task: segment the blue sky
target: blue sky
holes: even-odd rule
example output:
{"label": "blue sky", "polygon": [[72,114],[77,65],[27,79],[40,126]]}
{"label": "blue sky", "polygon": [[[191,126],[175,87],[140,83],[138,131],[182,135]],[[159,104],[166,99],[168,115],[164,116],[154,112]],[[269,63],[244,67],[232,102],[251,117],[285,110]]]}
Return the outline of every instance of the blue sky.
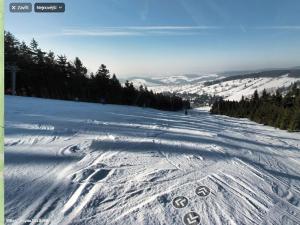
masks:
{"label": "blue sky", "polygon": [[96,71],[100,64],[105,63],[112,72],[116,73],[119,77],[136,76],[154,76],[197,73],[205,73],[232,70],[243,70],[280,67],[300,66],[300,0],[151,0],[65,0],[66,6],[66,12],[62,14],[38,14],[33,12],[26,14],[13,14],[8,12],[8,6],[10,1],[6,1],[5,29],[13,33],[17,38],[28,42],[34,37],[39,43],[41,48],[45,50],[51,50],[58,54],[66,54],[71,59],[79,57],[90,71]]}

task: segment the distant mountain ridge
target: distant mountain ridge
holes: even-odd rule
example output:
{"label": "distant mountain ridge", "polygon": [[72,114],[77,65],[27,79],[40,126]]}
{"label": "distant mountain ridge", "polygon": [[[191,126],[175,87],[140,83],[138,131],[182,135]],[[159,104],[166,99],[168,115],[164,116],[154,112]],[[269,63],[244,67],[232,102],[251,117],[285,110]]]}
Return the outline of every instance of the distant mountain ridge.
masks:
{"label": "distant mountain ridge", "polygon": [[300,82],[300,70],[295,67],[290,69],[274,69],[259,71],[240,73],[238,71],[216,74],[195,75],[197,74],[188,75],[172,76],[152,78],[135,77],[129,80],[136,86],[144,85],[155,92],[162,93],[169,93],[193,95],[201,95],[220,96],[226,99],[235,100],[239,100],[242,96],[247,97],[253,94],[256,89],[261,92],[265,89],[269,92],[273,92],[280,88],[285,88],[296,82]]}
{"label": "distant mountain ridge", "polygon": [[142,85],[149,87],[160,85],[173,85],[188,84],[194,82],[199,82],[203,81],[212,83],[205,83],[210,84],[227,81],[240,79],[247,78],[270,77],[278,77],[283,75],[288,74],[289,77],[300,78],[300,66],[290,68],[274,69],[255,70],[235,71],[227,71],[218,73],[206,74],[188,74],[168,76],[163,76],[155,77],[151,78],[142,76],[136,76],[130,77],[126,79],[120,80],[123,81],[128,80],[133,83],[137,86]]}
{"label": "distant mountain ridge", "polygon": [[210,85],[223,82],[226,81],[241,79],[253,78],[272,77],[279,77],[287,74],[290,77],[296,78],[300,78],[300,69],[296,69],[288,69],[272,70],[257,72],[244,74],[231,76],[221,79],[213,81],[209,81],[204,84],[206,85]]}
{"label": "distant mountain ridge", "polygon": [[141,85],[149,87],[151,87],[163,85],[183,85],[192,83],[197,82],[201,82],[210,81],[223,78],[225,77],[217,74],[205,74],[201,75],[195,74],[186,74],[184,75],[178,75],[162,77],[152,77],[154,78],[140,77],[136,76],[128,78],[129,81],[133,83],[137,87]]}

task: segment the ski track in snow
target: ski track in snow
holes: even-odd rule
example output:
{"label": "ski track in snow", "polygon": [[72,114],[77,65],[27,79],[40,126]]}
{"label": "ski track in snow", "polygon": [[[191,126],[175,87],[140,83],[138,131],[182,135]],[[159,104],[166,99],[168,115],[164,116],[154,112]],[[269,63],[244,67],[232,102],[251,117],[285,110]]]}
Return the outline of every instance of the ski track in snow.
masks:
{"label": "ski track in snow", "polygon": [[[183,224],[182,217],[191,210],[199,213],[201,225],[248,224],[266,225],[300,224],[300,133],[292,133],[253,123],[249,120],[210,115],[208,112],[193,110],[186,116],[182,113],[167,112],[133,107],[106,105],[6,96],[5,174],[5,210],[6,224],[23,224],[25,220],[46,219],[46,224],[78,225],[91,224]],[[177,196],[184,196],[190,199],[186,208],[177,209],[172,206],[172,199]],[[211,194],[203,198],[195,195],[195,188],[203,185],[210,188]],[[36,224],[30,221],[25,224]]]}

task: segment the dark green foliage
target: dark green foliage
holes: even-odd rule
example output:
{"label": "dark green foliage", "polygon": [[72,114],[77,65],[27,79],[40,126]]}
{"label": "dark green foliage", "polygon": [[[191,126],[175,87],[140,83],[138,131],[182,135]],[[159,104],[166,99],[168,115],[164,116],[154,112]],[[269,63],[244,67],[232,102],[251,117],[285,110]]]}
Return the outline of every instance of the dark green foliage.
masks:
{"label": "dark green foliage", "polygon": [[277,90],[276,94],[272,95],[269,94],[264,90],[261,96],[259,96],[257,91],[254,92],[252,98],[248,99],[242,98],[240,102],[234,101],[228,101],[220,100],[215,102],[212,107],[211,113],[243,118],[248,118],[254,121],[262,124],[267,125],[273,126],[282,129],[292,131],[300,131],[300,90],[295,83],[292,88],[291,88],[284,97]]}
{"label": "dark green foliage", "polygon": [[[92,73],[88,75],[87,70],[81,61],[77,56],[73,62],[68,61],[65,55],[58,55],[56,58],[53,52],[44,52],[40,49],[37,41],[33,39],[28,47],[24,42],[20,43],[11,33],[5,31],[5,61],[7,65],[17,64],[19,70],[17,76],[16,93],[18,95],[57,99],[107,103],[110,104],[118,104],[131,105],[145,107],[150,107],[165,110],[180,110],[189,107],[189,102],[183,100],[179,97],[174,95],[166,95],[154,93],[145,87],[135,88],[132,83],[126,82],[124,86],[121,85],[115,74],[111,76],[110,72],[103,63],[95,74]],[[7,94],[10,94],[11,82],[10,72],[5,70],[5,89]]]}

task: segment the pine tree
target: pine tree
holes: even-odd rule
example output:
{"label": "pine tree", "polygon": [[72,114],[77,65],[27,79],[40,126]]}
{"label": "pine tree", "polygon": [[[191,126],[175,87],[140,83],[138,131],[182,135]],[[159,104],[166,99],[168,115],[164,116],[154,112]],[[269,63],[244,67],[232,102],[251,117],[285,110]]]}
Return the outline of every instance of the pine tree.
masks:
{"label": "pine tree", "polygon": [[292,131],[300,131],[300,109],[296,109],[298,110],[294,111],[293,116],[292,114],[291,120],[289,126],[289,130]]}
{"label": "pine tree", "polygon": [[275,95],[271,95],[264,90],[260,98],[257,91],[255,91],[251,99],[246,99],[243,97],[239,102],[233,101],[217,101],[212,105],[211,113],[226,115],[236,117],[245,117],[262,124],[274,126],[283,129],[287,129],[290,131],[299,130],[300,106],[300,90],[297,85],[293,85],[291,89],[287,93],[283,98],[282,94],[277,90]]}
{"label": "pine tree", "polygon": [[[28,47],[25,42],[20,43],[11,33],[5,31],[5,61],[8,63],[15,63],[20,69],[17,83],[17,94],[50,98],[70,100],[79,100],[93,102],[98,102],[103,100],[107,103],[146,106],[166,110],[182,110],[186,105],[190,105],[188,101],[183,101],[180,97],[153,93],[152,91],[148,91],[146,87],[139,89],[135,88],[133,84],[127,81],[124,87],[121,85],[115,74],[111,78],[109,70],[102,63],[97,72],[88,74],[86,68],[77,56],[74,61],[69,61],[65,55],[59,55],[55,58],[55,54],[51,51],[47,53],[41,50],[36,40],[33,38]],[[5,70],[5,88],[9,88],[11,84],[9,71]]]}

